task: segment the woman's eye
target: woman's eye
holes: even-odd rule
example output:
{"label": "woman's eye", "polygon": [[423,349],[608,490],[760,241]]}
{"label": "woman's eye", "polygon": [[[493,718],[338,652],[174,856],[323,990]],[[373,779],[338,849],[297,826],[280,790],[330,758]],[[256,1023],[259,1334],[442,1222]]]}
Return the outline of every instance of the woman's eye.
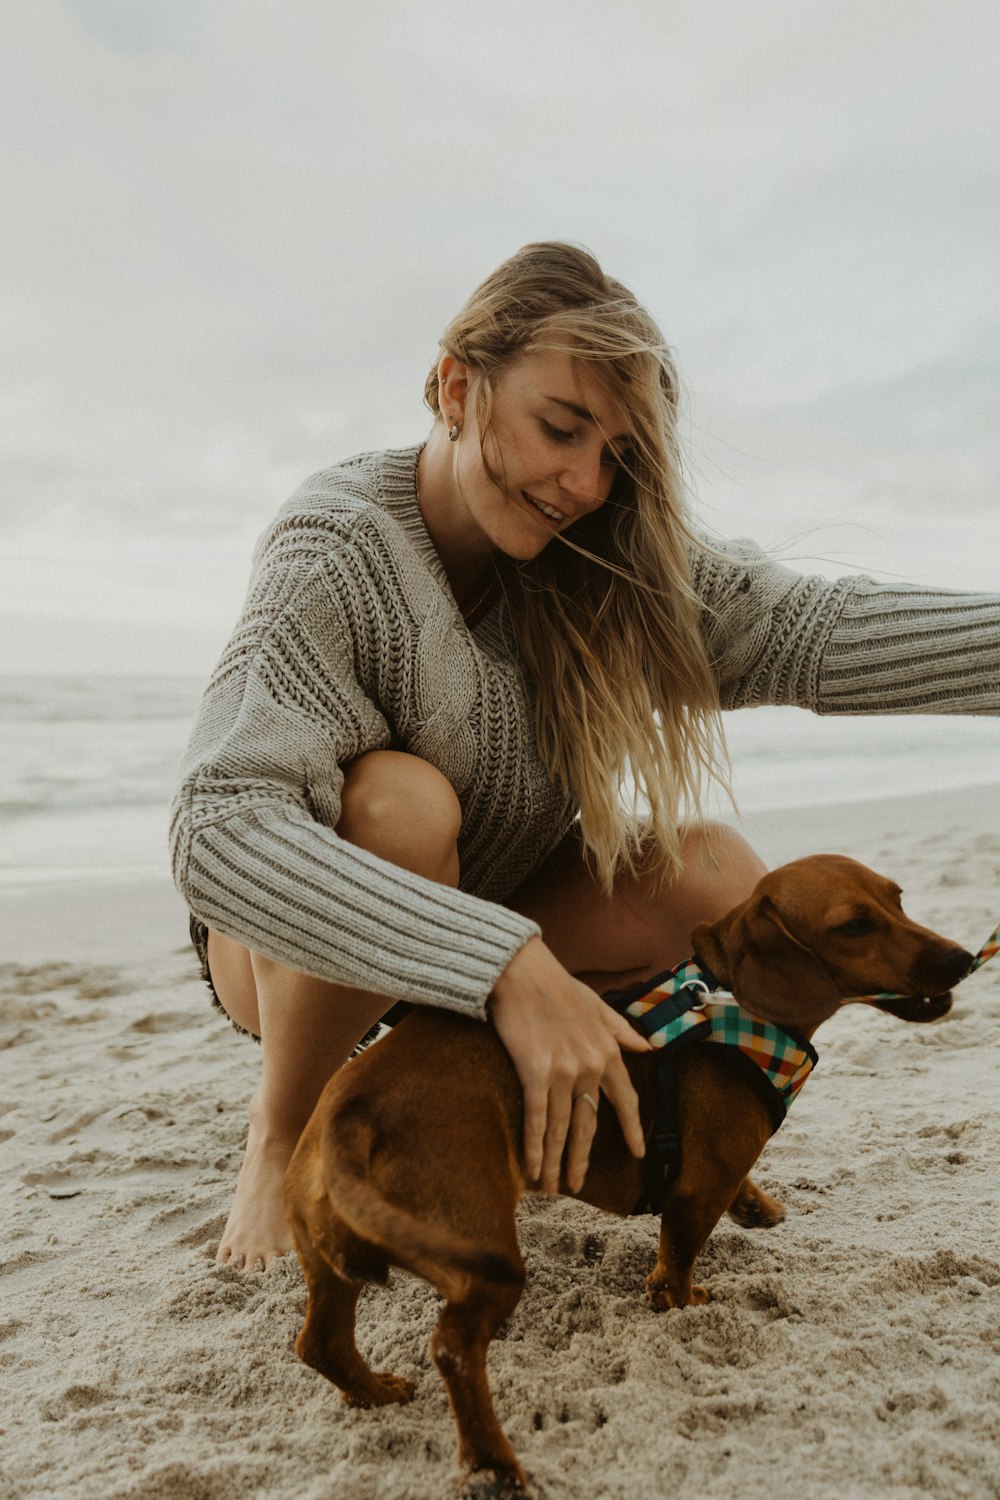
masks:
{"label": "woman's eye", "polygon": [[557,427],[543,419],[541,424],[547,435],[557,441],[562,442],[572,441],[574,433]]}

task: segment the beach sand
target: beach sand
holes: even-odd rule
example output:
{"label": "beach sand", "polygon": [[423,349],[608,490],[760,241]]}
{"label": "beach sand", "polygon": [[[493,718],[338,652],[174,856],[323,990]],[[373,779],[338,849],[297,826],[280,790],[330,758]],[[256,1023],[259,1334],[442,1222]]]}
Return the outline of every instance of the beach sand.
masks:
{"label": "beach sand", "polygon": [[[373,1412],[344,1409],[335,1391],[293,1355],[306,1297],[297,1264],[286,1259],[263,1277],[216,1269],[202,1253],[218,1239],[239,1161],[259,1054],[209,1008],[187,944],[182,910],[165,881],[44,883],[2,892],[5,962],[0,969],[3,1236],[0,1254],[0,1496],[98,1500],[430,1500],[458,1493],[454,1429],[442,1385],[427,1355],[438,1302],[428,1285],[401,1275],[361,1299],[358,1342],[377,1368],[392,1368],[417,1383],[412,1405]],[[489,1359],[498,1413],[542,1497],[810,1497],[982,1497],[1000,1494],[1000,1233],[996,1165],[1000,1152],[1000,957],[962,985],[951,1018],[922,1029],[855,1007],[819,1033],[820,1066],[757,1168],[758,1181],[787,1202],[787,1222],[767,1232],[720,1224],[699,1263],[716,1299],[708,1306],[655,1316],[642,1299],[657,1240],[654,1219],[616,1220],[570,1200],[526,1199],[520,1216],[529,1286]],[[821,850],[850,853],[900,881],[912,916],[976,949],[1000,918],[1000,786],[925,798],[759,816],[747,831],[770,863]]]}

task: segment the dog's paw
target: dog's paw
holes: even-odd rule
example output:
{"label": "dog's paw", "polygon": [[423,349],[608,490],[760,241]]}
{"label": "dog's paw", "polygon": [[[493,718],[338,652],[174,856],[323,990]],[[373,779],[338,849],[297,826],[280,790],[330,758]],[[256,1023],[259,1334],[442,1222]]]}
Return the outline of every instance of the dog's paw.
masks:
{"label": "dog's paw", "polygon": [[376,1377],[383,1389],[385,1398],[385,1404],[407,1404],[412,1400],[415,1390],[415,1384],[411,1381],[388,1372],[378,1372]]}
{"label": "dog's paw", "polygon": [[783,1221],[787,1213],[781,1201],[765,1193],[753,1183],[741,1189],[728,1210],[728,1214],[731,1220],[745,1228],[770,1228]]}
{"label": "dog's paw", "polygon": [[666,1311],[687,1306],[705,1305],[712,1300],[712,1295],[708,1288],[695,1284],[691,1285],[688,1296],[675,1296],[666,1284],[655,1278],[655,1272],[647,1280],[646,1292],[648,1302],[654,1312]]}
{"label": "dog's paw", "polygon": [[528,1492],[527,1481],[518,1464],[515,1468],[484,1468],[473,1471],[469,1476],[461,1492],[460,1500],[524,1500]]}
{"label": "dog's paw", "polygon": [[415,1389],[413,1382],[388,1372],[372,1372],[370,1379],[366,1381],[364,1387],[357,1387],[350,1390],[341,1390],[341,1399],[348,1407],[373,1407],[391,1404],[406,1404],[412,1399]]}

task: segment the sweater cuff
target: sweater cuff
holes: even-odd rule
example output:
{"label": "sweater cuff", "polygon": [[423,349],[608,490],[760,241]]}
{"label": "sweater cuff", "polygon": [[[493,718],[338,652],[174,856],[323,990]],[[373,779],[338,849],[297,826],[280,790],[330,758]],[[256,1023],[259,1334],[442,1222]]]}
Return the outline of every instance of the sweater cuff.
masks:
{"label": "sweater cuff", "polygon": [[883,583],[859,577],[853,583],[821,658],[816,708],[818,713],[947,713],[1000,714],[1000,596],[931,590],[917,585]]}
{"label": "sweater cuff", "polygon": [[251,949],[290,967],[322,979],[417,1004],[426,1004],[486,1019],[486,1003],[497,979],[515,954],[541,929],[531,920],[504,907],[412,874],[349,843],[305,815],[266,805],[200,828],[176,852],[175,879],[192,912],[207,924]]}

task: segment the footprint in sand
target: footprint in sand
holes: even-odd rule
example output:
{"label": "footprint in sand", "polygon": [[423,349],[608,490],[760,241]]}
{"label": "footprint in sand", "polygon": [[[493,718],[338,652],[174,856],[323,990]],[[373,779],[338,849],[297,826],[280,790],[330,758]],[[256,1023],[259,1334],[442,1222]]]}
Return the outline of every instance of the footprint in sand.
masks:
{"label": "footprint in sand", "polygon": [[196,1017],[189,1011],[152,1013],[140,1018],[131,1023],[129,1030],[143,1034],[154,1034],[167,1033],[189,1028],[201,1018]]}
{"label": "footprint in sand", "polygon": [[164,1237],[169,1235],[170,1243],[179,1247],[204,1249],[211,1243],[217,1244],[223,1232],[227,1218],[226,1211],[213,1212],[206,1216],[207,1203],[185,1204],[173,1205],[155,1212],[148,1221],[149,1230]]}
{"label": "footprint in sand", "polygon": [[28,1170],[21,1174],[21,1181],[25,1186],[42,1188],[50,1199],[57,1200],[69,1199],[79,1196],[92,1185],[92,1176],[86,1169],[91,1164],[90,1157],[76,1158],[71,1164],[39,1170]]}
{"label": "footprint in sand", "polygon": [[73,987],[81,998],[94,999],[116,996],[127,992],[131,987],[116,969],[100,966],[82,966],[61,962],[32,966],[9,964],[0,965],[0,993],[24,997],[49,993]]}

